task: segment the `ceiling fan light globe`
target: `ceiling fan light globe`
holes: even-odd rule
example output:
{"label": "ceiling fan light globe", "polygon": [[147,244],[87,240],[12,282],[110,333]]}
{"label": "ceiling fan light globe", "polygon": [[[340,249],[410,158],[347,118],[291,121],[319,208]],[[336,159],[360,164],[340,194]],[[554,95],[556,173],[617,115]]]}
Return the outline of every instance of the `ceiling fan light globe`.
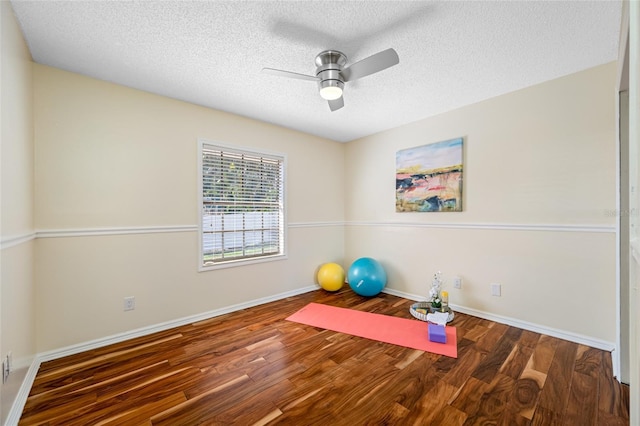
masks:
{"label": "ceiling fan light globe", "polygon": [[[336,78],[323,78],[319,83],[319,89],[321,97],[326,100],[330,101],[339,99],[342,95],[343,91],[344,83],[340,80]],[[319,75],[321,78],[325,76],[324,74],[321,76]],[[325,74],[330,71],[324,71]]]}
{"label": "ceiling fan light globe", "polygon": [[323,99],[328,100],[334,100],[338,99],[342,96],[342,92],[343,92],[341,88],[337,86],[328,86],[320,89],[320,95]]}

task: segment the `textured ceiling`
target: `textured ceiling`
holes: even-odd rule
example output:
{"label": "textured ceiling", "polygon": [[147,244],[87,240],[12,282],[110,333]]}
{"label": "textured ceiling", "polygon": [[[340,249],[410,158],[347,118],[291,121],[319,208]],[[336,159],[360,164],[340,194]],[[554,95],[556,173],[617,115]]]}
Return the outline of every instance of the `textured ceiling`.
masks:
{"label": "textured ceiling", "polygon": [[[505,2],[459,1],[336,1],[77,1],[11,1],[32,54],[36,62],[155,93],[345,142],[617,59],[621,1],[509,1]],[[344,92],[345,107],[332,113],[313,82],[287,79],[260,73],[263,66],[314,75],[316,53],[330,48],[345,52],[350,64],[390,47],[397,50],[401,63],[384,71],[347,84]]]}

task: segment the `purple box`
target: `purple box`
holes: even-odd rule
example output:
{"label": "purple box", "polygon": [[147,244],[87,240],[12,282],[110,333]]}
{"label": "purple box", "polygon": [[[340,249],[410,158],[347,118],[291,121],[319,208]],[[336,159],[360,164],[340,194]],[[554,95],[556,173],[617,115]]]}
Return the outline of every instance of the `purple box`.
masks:
{"label": "purple box", "polygon": [[431,323],[428,323],[428,331],[429,341],[440,343],[446,343],[446,337],[445,326]]}

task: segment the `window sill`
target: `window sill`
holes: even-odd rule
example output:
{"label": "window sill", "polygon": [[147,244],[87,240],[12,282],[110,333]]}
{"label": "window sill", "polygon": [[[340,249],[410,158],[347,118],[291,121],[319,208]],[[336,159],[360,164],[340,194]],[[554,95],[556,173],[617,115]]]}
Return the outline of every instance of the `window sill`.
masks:
{"label": "window sill", "polygon": [[233,260],[227,261],[223,263],[218,263],[207,265],[200,265],[197,272],[204,272],[213,270],[229,268],[245,266],[255,264],[271,262],[276,261],[285,260],[289,257],[285,254],[280,254],[278,255],[267,256],[263,257],[250,259],[243,259]]}

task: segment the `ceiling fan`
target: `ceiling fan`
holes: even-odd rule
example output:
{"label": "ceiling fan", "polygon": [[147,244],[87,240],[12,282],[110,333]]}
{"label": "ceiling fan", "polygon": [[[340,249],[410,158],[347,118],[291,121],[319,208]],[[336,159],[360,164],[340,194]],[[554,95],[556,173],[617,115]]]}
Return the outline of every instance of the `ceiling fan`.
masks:
{"label": "ceiling fan", "polygon": [[318,82],[320,96],[328,102],[331,111],[336,111],[344,106],[344,101],[342,96],[345,82],[353,81],[381,71],[399,63],[399,57],[394,49],[389,48],[359,61],[344,68],[348,58],[342,52],[335,50],[327,50],[320,53],[316,56],[315,61],[317,67],[315,76],[270,68],[263,68],[262,73],[285,77]]}

